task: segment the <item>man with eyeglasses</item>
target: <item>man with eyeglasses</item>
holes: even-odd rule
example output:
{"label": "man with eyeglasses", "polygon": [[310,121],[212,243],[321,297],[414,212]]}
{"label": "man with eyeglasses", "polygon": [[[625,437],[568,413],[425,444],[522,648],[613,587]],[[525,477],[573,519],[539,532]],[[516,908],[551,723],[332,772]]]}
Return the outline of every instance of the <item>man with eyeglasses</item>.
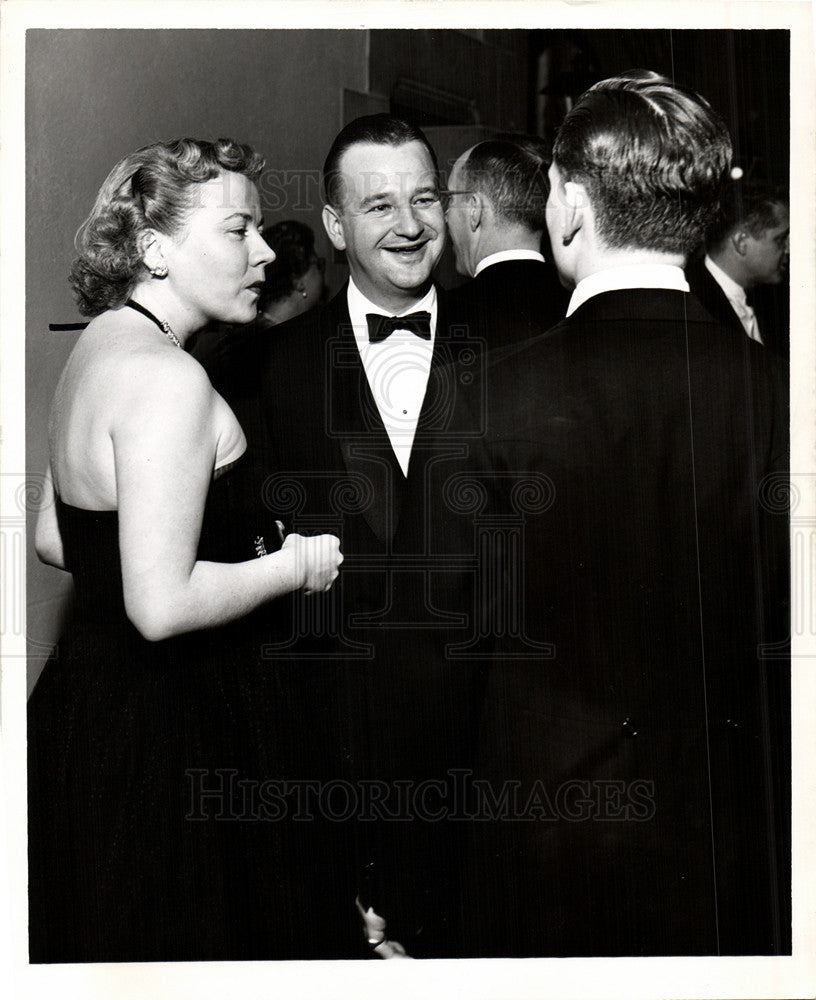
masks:
{"label": "man with eyeglasses", "polygon": [[451,315],[484,341],[486,349],[495,351],[547,330],[564,317],[568,298],[551,260],[546,260],[542,248],[547,248],[545,210],[549,187],[547,172],[549,165],[544,141],[535,136],[506,134],[481,142],[463,153],[456,161],[449,177],[449,190],[443,193],[448,229],[455,252],[457,271],[473,279],[448,293]]}

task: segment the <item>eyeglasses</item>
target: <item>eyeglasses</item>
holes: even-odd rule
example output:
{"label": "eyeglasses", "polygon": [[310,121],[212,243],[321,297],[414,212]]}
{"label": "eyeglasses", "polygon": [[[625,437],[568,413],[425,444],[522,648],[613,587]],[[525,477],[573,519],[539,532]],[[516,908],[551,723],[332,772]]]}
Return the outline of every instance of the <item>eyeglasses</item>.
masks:
{"label": "eyeglasses", "polygon": [[445,211],[447,211],[451,203],[452,198],[456,195],[468,195],[476,193],[476,192],[469,190],[450,190],[444,189],[439,192],[440,200]]}

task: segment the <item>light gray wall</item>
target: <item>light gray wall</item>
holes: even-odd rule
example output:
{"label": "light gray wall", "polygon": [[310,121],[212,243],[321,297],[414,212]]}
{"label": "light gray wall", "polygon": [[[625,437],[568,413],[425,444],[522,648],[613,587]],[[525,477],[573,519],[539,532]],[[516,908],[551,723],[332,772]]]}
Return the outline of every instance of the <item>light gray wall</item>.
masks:
{"label": "light gray wall", "polygon": [[[80,322],[66,278],[73,255],[73,236],[90,209],[100,184],[117,159],[152,141],[186,135],[199,138],[232,137],[258,147],[271,167],[291,174],[264,178],[265,214],[270,222],[295,216],[316,229],[320,252],[328,255],[315,179],[332,139],[341,126],[343,89],[365,90],[367,31],[243,31],[29,30],[27,37],[26,147],[27,188],[27,310],[26,395],[27,469],[30,476],[40,474],[47,465],[47,412],[59,374],[76,339],[75,334],[48,332],[49,323]],[[70,577],[39,563],[32,550],[33,513],[28,531],[27,576],[28,587],[29,687],[33,687],[47,649],[59,635]],[[300,188],[290,176],[302,171]],[[335,271],[335,286],[343,275]]]}

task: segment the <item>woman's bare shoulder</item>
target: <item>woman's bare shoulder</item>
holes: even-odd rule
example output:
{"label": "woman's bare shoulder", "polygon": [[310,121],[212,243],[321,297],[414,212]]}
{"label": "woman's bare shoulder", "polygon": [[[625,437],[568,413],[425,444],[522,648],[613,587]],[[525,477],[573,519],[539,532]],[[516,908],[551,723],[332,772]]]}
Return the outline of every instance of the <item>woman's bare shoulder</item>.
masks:
{"label": "woman's bare shoulder", "polygon": [[70,411],[84,429],[93,429],[87,437],[96,438],[101,434],[129,447],[150,448],[162,437],[195,442],[206,451],[213,450],[217,464],[234,460],[247,447],[242,430],[232,411],[212,386],[205,370],[193,356],[164,340],[158,332],[153,336],[117,312],[104,315],[92,322],[80,338],[68,368],[68,380],[61,395],[63,403],[55,411],[58,417]]}
{"label": "woman's bare shoulder", "polygon": [[107,385],[109,394],[128,400],[129,404],[138,399],[149,401],[152,406],[174,401],[180,396],[185,396],[190,406],[202,401],[212,405],[214,393],[208,377],[201,365],[190,355],[161,337],[157,330],[157,336],[144,336],[143,330],[132,331],[126,321],[114,325],[107,316],[103,326],[101,316],[99,324],[94,330],[90,326],[82,336],[87,338],[83,362],[88,374],[103,387]]}

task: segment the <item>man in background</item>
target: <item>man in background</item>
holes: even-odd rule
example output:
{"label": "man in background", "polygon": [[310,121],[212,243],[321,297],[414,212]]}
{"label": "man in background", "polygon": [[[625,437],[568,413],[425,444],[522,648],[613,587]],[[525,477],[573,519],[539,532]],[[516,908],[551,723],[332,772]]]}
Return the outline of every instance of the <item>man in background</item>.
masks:
{"label": "man in background", "polygon": [[[763,181],[737,180],[729,183],[721,215],[709,235],[705,260],[692,262],[686,271],[691,290],[718,321],[764,345],[781,359],[787,360],[789,338],[787,326],[788,310],[779,307],[779,292],[786,279],[790,248],[789,241],[790,222],[787,195]],[[766,291],[760,286],[774,286]]]}
{"label": "man in background", "polygon": [[568,297],[553,265],[540,251],[546,224],[545,211],[549,187],[544,143],[539,137],[520,135],[483,141],[463,153],[455,162],[448,181],[446,218],[459,272],[473,279],[447,294],[452,320],[467,325],[473,334],[484,339],[486,348],[491,352],[523,340],[550,327],[563,318]]}

